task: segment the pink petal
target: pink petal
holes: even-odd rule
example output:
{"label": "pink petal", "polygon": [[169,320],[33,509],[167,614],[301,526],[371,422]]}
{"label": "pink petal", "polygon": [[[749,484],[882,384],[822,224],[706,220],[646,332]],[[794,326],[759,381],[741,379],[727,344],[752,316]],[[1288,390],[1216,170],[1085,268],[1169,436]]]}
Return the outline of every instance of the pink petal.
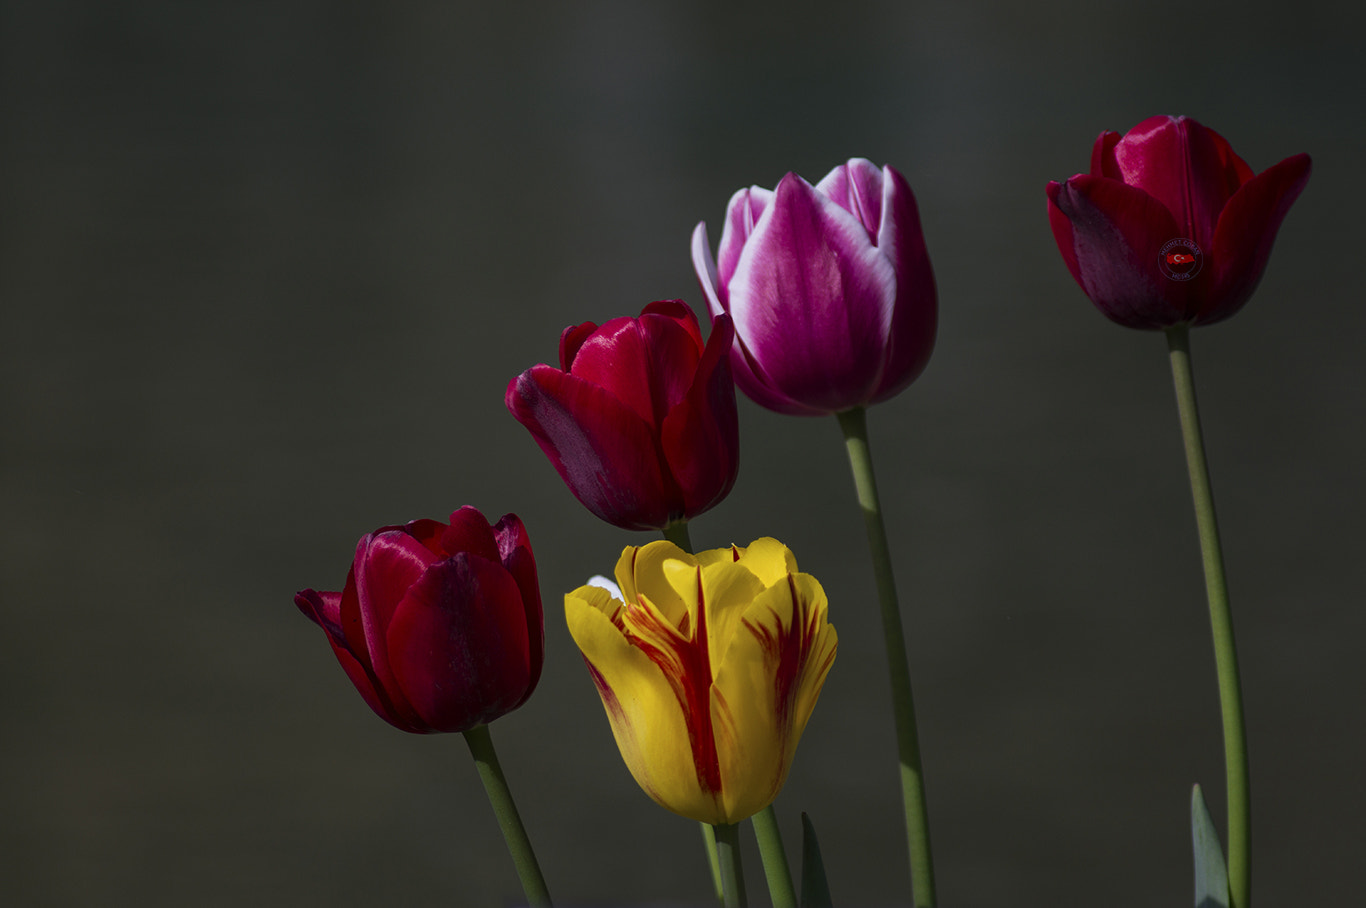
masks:
{"label": "pink petal", "polygon": [[896,273],[896,301],[893,313],[884,369],[877,389],[870,403],[886,400],[904,389],[923,372],[933,351],[937,327],[937,293],[933,270],[925,243],[915,198],[904,178],[894,168],[886,167],[883,172],[881,209],[882,217],[877,239],[878,250],[891,261]]}
{"label": "pink petal", "polygon": [[713,318],[725,311],[722,301],[717,270],[707,235],[705,222],[699,222],[695,227],[691,237],[691,255],[695,272],[707,301],[709,313]]}
{"label": "pink petal", "polygon": [[726,220],[718,249],[718,277],[717,286],[721,291],[721,297],[725,299],[725,288],[729,286],[744,248],[762,216],[772,202],[774,195],[772,191],[755,186],[735,193],[728,204]]}
{"label": "pink petal", "polygon": [[835,168],[815,186],[816,191],[826,196],[855,217],[864,227],[870,237],[877,237],[882,224],[884,193],[884,172],[867,159],[855,158]]}
{"label": "pink petal", "polygon": [[729,287],[729,311],[735,322],[736,335],[773,387],[782,394],[809,407],[835,412],[870,400],[882,367],[896,291],[895,269],[872,243],[862,225],[849,213],[791,173],[779,185],[772,204],[764,213],[745,247]]}
{"label": "pink petal", "polygon": [[463,553],[431,566],[411,589],[397,609],[389,632],[388,651],[400,687],[419,716],[434,730],[450,732],[464,731],[502,716],[524,700],[532,677],[526,614],[517,585],[502,565]]}

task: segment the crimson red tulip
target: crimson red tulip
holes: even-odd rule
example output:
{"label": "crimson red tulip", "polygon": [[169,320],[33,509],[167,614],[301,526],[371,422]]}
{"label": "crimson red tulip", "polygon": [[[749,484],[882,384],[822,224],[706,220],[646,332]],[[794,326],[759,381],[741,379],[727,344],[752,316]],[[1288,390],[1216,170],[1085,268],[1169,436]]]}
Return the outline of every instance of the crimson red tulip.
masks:
{"label": "crimson red tulip", "polygon": [[1103,131],[1094,144],[1090,174],[1075,175],[1064,183],[1050,182],[1047,188],[1050,223],[1064,261],[1077,283],[1106,316],[1126,327],[1158,329],[1181,324],[1206,325],[1232,316],[1247,302],[1261,279],[1281,222],[1309,179],[1312,162],[1307,154],[1297,154],[1256,175],[1219,134],[1186,117],[1155,116],[1144,121],[1124,135]]}
{"label": "crimson red tulip", "polygon": [[343,592],[299,591],[294,600],[302,612],[324,630],[339,662],[363,698],[380,717],[401,730],[417,733],[462,732],[487,723],[525,703],[539,681],[544,655],[543,616],[534,557],[522,521],[510,513],[492,527],[477,509],[466,506],[451,515],[450,524],[421,519],[402,526],[387,526],[361,537]]}
{"label": "crimson red tulip", "polygon": [[716,319],[710,339],[704,344],[695,314],[682,300],[649,303],[638,318],[620,317],[599,326],[591,322],[565,328],[560,341],[560,369],[542,363],[511,380],[504,400],[509,410],[532,434],[574,495],[598,517],[624,529],[660,529],[677,520],[692,518],[719,503],[731,490],[738,470],[738,424],[734,388],[728,358],[734,335],[729,318]]}

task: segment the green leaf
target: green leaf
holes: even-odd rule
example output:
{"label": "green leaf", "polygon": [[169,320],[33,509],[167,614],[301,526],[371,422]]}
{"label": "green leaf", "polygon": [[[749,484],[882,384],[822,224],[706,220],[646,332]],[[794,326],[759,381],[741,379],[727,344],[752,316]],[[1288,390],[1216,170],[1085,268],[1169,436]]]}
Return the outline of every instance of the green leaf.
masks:
{"label": "green leaf", "polygon": [[801,815],[803,834],[800,903],[803,908],[832,908],[832,902],[815,830],[807,814],[803,811]]}
{"label": "green leaf", "polygon": [[1228,908],[1229,902],[1227,870],[1220,840],[1198,784],[1193,787],[1191,806],[1191,816],[1195,874],[1195,908]]}

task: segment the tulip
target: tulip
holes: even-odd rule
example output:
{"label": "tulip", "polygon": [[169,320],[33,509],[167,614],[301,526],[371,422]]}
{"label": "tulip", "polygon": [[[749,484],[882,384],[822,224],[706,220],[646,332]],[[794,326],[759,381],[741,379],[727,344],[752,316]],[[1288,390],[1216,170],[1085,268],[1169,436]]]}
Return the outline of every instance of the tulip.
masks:
{"label": "tulip", "polygon": [[378,716],[398,728],[412,733],[463,732],[485,724],[525,703],[539,681],[544,655],[543,617],[534,558],[523,523],[510,513],[492,527],[477,509],[466,506],[451,515],[450,524],[421,519],[402,526],[387,526],[361,537],[343,592],[299,591],[294,600],[301,611],[324,630],[336,656],[357,690]]}
{"label": "tulip", "polygon": [[1310,177],[1311,161],[1307,154],[1297,154],[1256,175],[1219,134],[1186,117],[1157,116],[1143,121],[1123,136],[1109,130],[1097,137],[1092,154],[1091,173],[1048,184],[1049,218],[1058,247],[1071,274],[1100,311],[1115,322],[1130,328],[1165,329],[1179,324],[1204,325],[1230,317],[1247,302],[1261,279],[1281,222]]}
{"label": "tulip", "polygon": [[794,555],[778,541],[764,537],[746,548],[734,547],[689,554],[666,540],[625,549],[616,567],[617,588],[608,583],[581,587],[565,597],[567,623],[596,684],[623,759],[642,789],[659,804],[680,815],[711,824],[734,824],[770,805],[784,784],[794,753],[835,656],[838,636],[827,622],[827,597],[814,577],[798,572]]}
{"label": "tulip", "polygon": [[649,303],[638,318],[621,317],[599,326],[592,322],[566,328],[560,339],[560,368],[537,364],[508,384],[504,402],[514,417],[530,431],[573,494],[596,516],[623,529],[661,529],[709,510],[731,491],[738,469],[738,424],[733,383],[727,357],[734,337],[729,319],[718,319],[705,345],[694,313],[681,299]]}
{"label": "tulip", "polygon": [[730,357],[738,386],[756,402],[779,413],[823,416],[882,401],[902,391],[924,370],[933,348],[937,321],[936,288],[913,193],[903,177],[890,166],[879,169],[865,159],[854,159],[834,169],[815,188],[794,173],[787,173],[773,191],[751,186],[732,196],[715,260],[702,222],[692,234],[692,260],[714,319],[728,313],[734,321],[736,341]]}

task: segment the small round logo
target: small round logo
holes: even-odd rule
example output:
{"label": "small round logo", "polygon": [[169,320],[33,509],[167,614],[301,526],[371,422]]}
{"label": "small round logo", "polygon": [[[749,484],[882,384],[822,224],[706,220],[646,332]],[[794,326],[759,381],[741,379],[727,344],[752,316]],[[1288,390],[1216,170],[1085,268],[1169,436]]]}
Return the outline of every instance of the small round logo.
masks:
{"label": "small round logo", "polygon": [[1159,267],[1166,277],[1175,281],[1188,281],[1195,277],[1200,271],[1203,264],[1203,253],[1194,241],[1184,238],[1177,238],[1171,240],[1161,247],[1158,256]]}

